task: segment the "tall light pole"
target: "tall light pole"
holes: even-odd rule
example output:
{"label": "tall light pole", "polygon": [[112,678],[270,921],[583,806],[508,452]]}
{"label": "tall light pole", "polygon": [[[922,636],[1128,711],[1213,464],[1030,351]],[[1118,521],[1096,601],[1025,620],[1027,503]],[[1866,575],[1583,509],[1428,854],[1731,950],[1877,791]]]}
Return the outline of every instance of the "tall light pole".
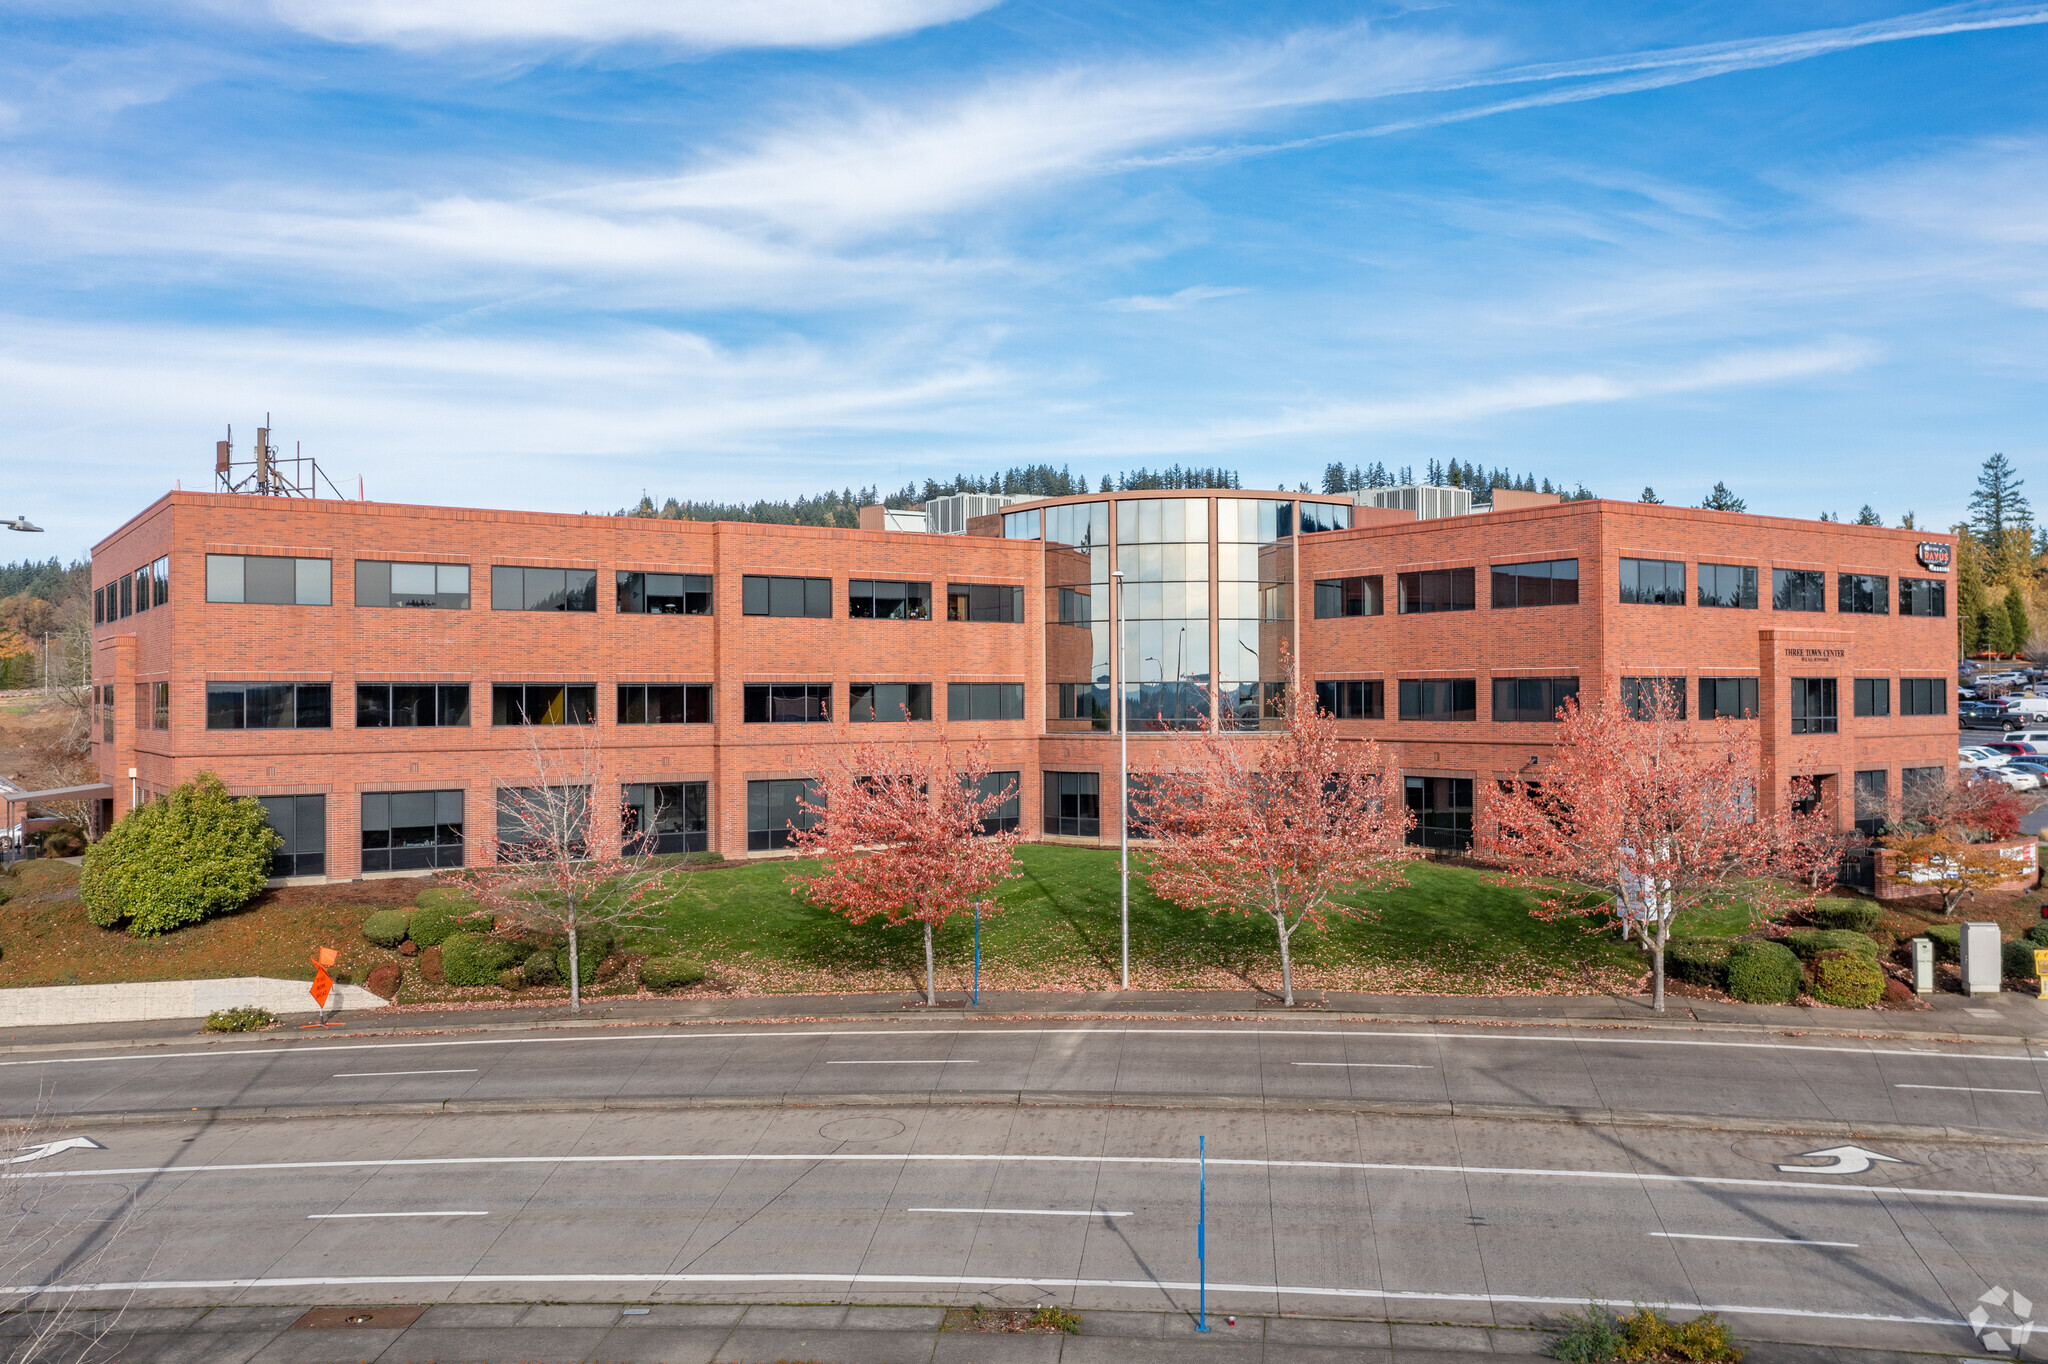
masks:
{"label": "tall light pole", "polygon": [[1129,877],[1128,854],[1128,743],[1124,669],[1122,599],[1125,572],[1118,568],[1112,570],[1115,591],[1112,612],[1116,654],[1115,682],[1115,709],[1120,746],[1120,764],[1118,814],[1120,829],[1120,919],[1121,953],[1120,990],[1130,990],[1129,959]]}

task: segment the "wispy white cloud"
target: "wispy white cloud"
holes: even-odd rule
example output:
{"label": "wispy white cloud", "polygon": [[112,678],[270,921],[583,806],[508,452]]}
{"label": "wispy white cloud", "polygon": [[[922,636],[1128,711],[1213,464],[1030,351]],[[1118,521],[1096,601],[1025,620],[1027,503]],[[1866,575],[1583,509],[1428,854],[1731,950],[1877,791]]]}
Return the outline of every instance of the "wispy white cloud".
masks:
{"label": "wispy white cloud", "polygon": [[1164,295],[1137,295],[1107,300],[1103,306],[1112,310],[1134,312],[1167,312],[1184,310],[1204,301],[1248,293],[1249,288],[1199,285],[1189,287]]}
{"label": "wispy white cloud", "polygon": [[280,22],[330,40],[414,48],[446,47],[463,44],[605,44],[639,41],[665,42],[696,50],[755,48],[833,48],[953,22],[989,8],[998,0],[572,0],[273,0],[264,5]]}

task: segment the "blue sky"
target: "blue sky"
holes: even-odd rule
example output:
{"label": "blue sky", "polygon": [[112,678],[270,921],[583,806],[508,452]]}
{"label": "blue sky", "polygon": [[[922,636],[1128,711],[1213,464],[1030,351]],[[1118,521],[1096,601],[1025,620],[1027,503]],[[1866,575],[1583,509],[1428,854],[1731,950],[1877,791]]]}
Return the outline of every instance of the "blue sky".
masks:
{"label": "blue sky", "polygon": [[360,475],[373,499],[599,512],[652,495],[735,500],[1048,461],[1090,474],[1179,461],[1237,467],[1249,487],[1316,479],[1326,464],[1474,459],[1632,499],[1645,483],[1684,503],[1723,478],[1759,512],[1957,519],[1979,460],[2001,449],[2029,473],[2048,445],[2048,2],[1916,8],[1868,3],[1340,5],[948,0],[156,0],[146,5],[0,0],[0,515],[28,514],[52,533],[0,543],[0,557],[77,553],[174,482],[204,487],[226,422],[245,443],[265,411],[352,492]]}

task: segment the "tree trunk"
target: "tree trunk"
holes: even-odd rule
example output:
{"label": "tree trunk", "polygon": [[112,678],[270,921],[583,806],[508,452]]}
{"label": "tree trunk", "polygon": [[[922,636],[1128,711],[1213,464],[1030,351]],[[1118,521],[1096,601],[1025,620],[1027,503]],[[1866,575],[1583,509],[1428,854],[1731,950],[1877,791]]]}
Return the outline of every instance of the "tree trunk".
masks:
{"label": "tree trunk", "polygon": [[[1655,936],[1651,941],[1653,961],[1653,1010],[1660,1013],[1665,1012],[1665,979],[1664,968],[1665,946],[1668,936],[1666,923],[1660,919]],[[1650,936],[1646,931],[1645,938]]]}
{"label": "tree trunk", "polygon": [[568,928],[569,944],[569,971],[571,986],[571,1012],[580,1011],[580,956],[578,948],[578,932],[576,924],[572,921]]}
{"label": "tree trunk", "polygon": [[1291,1008],[1294,1002],[1291,981],[1290,934],[1284,923],[1276,919],[1278,927],[1283,983],[1283,1004]]}
{"label": "tree trunk", "polygon": [[923,925],[924,948],[927,982],[927,1006],[936,1006],[934,958],[931,923],[927,920]]}

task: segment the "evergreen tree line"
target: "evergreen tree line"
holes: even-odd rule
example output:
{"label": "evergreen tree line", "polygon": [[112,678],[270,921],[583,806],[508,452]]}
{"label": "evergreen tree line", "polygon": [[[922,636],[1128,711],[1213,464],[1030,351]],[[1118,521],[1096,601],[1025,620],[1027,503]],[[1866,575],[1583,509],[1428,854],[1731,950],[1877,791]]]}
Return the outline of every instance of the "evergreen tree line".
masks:
{"label": "evergreen tree line", "polygon": [[1173,466],[1157,470],[1143,467],[1111,476],[1106,474],[1093,487],[1086,474],[1075,475],[1068,466],[1022,465],[988,476],[959,474],[949,483],[930,478],[885,495],[872,485],[798,497],[793,501],[760,500],[750,503],[690,502],[669,498],[659,506],[646,494],[635,507],[622,509],[616,514],[696,521],[732,521],[844,528],[857,528],[860,507],[879,503],[899,510],[955,494],[991,494],[1038,498],[1084,495],[1090,492],[1216,489],[1240,490],[1240,475],[1232,469]]}
{"label": "evergreen tree line", "polygon": [[2023,492],[2024,481],[2007,458],[2001,452],[1985,460],[1969,503],[1969,520],[1952,528],[1958,540],[1953,570],[1959,650],[1966,656],[1984,653],[2013,654],[2034,652],[2030,601],[2048,573],[2048,536],[2035,526],[2029,502]]}
{"label": "evergreen tree line", "polygon": [[65,568],[56,557],[44,561],[25,560],[17,563],[0,564],[0,599],[19,596],[33,597],[55,605],[72,596],[89,596],[91,589],[90,564],[85,561],[76,562]]}
{"label": "evergreen tree line", "polygon": [[[1486,469],[1474,463],[1451,460],[1445,463],[1432,459],[1425,466],[1421,484],[1472,489],[1474,506],[1491,506],[1493,490],[1499,489],[1560,494],[1565,501],[1592,500],[1595,495],[1580,482],[1568,492],[1562,483],[1554,484],[1547,477],[1539,480],[1532,474],[1517,475],[1505,468]],[[1325,467],[1321,491],[1332,494],[1418,484],[1414,467],[1406,464],[1391,472],[1383,462],[1376,461],[1368,466],[1347,466],[1334,462]]]}

